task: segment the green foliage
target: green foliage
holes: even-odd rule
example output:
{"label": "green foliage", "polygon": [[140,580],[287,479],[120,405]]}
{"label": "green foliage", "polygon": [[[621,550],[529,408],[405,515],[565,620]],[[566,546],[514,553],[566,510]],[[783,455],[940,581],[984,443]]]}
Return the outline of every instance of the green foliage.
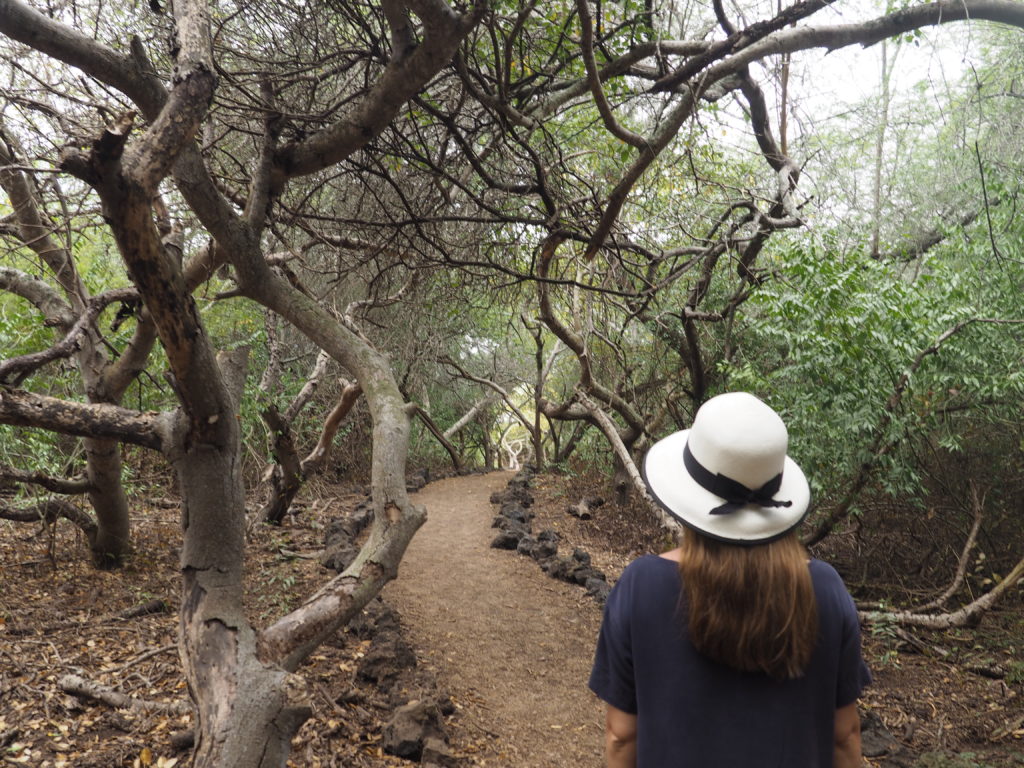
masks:
{"label": "green foliage", "polygon": [[[993,310],[1008,306],[1007,286],[981,286],[958,259],[932,260],[926,270],[916,276],[860,252],[839,255],[826,249],[792,247],[777,259],[783,278],[764,285],[747,306],[738,326],[742,355],[722,368],[732,387],[760,391],[784,414],[792,436],[793,450],[818,491],[834,490],[857,470],[870,446],[902,446],[907,435],[932,434],[951,451],[957,449],[960,432],[946,414],[972,409],[980,419],[1010,416],[1024,395],[1016,326],[973,323],[949,338],[911,374],[890,422],[883,426],[883,412],[917,357],[933,347],[942,335],[968,319],[990,317]],[[919,486],[919,469],[912,454],[894,449],[883,455],[878,480],[888,493],[913,495]]]}
{"label": "green foliage", "polygon": [[1024,685],[1024,661],[1011,661],[1007,663],[1007,669],[1006,682],[1012,685]]}

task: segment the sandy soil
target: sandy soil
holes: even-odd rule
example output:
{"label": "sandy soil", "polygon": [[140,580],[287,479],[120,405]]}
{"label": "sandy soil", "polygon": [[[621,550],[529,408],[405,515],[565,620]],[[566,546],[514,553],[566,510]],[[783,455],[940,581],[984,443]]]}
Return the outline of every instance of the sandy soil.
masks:
{"label": "sandy soil", "polygon": [[548,578],[531,560],[489,548],[494,510],[488,501],[491,493],[504,488],[511,475],[494,473],[433,482],[413,498],[429,510],[428,521],[415,537],[403,561],[398,579],[386,587],[383,598],[398,610],[421,663],[436,674],[460,708],[450,736],[461,753],[475,754],[475,764],[527,768],[602,766],[603,707],[585,686],[601,615],[600,607],[580,589]]}

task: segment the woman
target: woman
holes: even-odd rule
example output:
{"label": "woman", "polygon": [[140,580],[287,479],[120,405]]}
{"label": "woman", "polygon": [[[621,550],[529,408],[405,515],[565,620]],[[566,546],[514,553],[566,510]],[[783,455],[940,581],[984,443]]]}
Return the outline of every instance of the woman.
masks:
{"label": "woman", "polygon": [[628,565],[609,597],[589,686],[607,704],[606,749],[609,767],[672,768],[847,768],[861,765],[860,734],[856,700],[871,678],[861,658],[858,616],[841,579],[829,565],[809,559],[795,533],[809,506],[810,490],[801,469],[787,456],[788,432],[775,411],[747,393],[731,393],[712,398],[699,409],[691,429],[675,433],[653,445],[644,460],[644,476],[655,499],[686,528],[679,548],[658,556],[645,556]]}

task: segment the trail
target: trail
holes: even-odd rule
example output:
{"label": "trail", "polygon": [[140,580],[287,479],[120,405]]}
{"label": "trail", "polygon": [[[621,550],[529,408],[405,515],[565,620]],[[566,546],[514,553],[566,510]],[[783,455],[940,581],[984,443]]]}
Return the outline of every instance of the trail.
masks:
{"label": "trail", "polygon": [[428,508],[428,521],[415,536],[401,564],[398,579],[386,586],[383,598],[398,610],[422,665],[435,672],[442,687],[450,693],[460,709],[452,735],[455,747],[474,756],[475,765],[527,768],[596,768],[603,764],[603,708],[586,686],[601,613],[599,606],[579,588],[549,578],[528,558],[488,548],[496,531],[490,527],[496,509],[488,502],[492,492],[503,489],[511,476],[505,472],[445,479],[429,485],[412,498]]}

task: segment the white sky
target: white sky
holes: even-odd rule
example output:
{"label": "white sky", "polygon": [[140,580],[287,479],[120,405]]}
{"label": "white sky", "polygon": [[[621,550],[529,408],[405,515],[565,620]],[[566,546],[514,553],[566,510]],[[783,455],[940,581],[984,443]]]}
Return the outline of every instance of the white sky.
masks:
{"label": "white sky", "polygon": [[[968,23],[925,30],[916,43],[887,43],[885,49],[891,72],[891,88],[896,100],[903,94],[909,94],[917,83],[928,82],[928,91],[938,96],[955,86],[974,63],[979,60],[976,32]],[[805,108],[817,117],[829,117],[859,103],[880,89],[883,45],[879,43],[868,48],[848,47],[828,54],[818,51],[811,51],[800,55],[797,66],[805,75],[804,84],[793,83],[801,92]]]}

